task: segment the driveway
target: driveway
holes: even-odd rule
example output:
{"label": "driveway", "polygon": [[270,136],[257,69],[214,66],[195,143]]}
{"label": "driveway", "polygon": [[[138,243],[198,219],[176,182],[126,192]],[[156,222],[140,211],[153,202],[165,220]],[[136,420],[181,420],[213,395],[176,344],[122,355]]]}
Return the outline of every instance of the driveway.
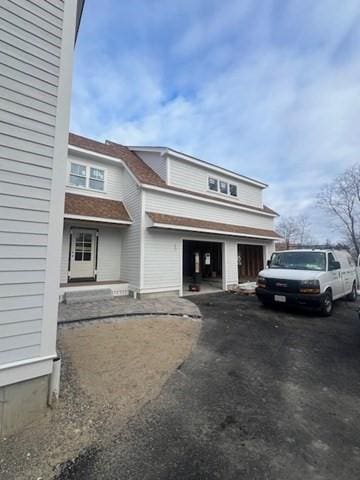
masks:
{"label": "driveway", "polygon": [[157,399],[151,401],[122,429],[114,432],[114,437],[104,448],[86,451],[59,479],[91,480],[95,479],[178,480],[246,479],[253,480],[358,480],[360,471],[360,322],[357,317],[356,305],[342,301],[337,304],[332,318],[321,318],[313,314],[279,310],[266,310],[258,304],[256,298],[223,293],[215,295],[191,297],[204,315],[203,326],[198,345],[190,356],[169,379]]}

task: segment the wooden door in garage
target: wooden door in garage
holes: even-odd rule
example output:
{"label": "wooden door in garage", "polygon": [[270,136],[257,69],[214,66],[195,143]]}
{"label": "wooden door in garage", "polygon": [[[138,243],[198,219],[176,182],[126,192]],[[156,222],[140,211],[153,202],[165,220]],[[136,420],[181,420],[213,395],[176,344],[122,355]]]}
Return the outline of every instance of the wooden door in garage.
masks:
{"label": "wooden door in garage", "polygon": [[263,246],[251,245],[242,245],[238,244],[238,266],[239,282],[251,281],[255,281],[260,270],[264,268],[263,250]]}

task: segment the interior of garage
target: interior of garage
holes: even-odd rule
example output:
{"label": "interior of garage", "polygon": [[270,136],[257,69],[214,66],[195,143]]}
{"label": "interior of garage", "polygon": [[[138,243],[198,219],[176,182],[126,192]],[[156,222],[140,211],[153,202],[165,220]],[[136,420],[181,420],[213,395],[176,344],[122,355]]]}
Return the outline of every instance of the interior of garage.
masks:
{"label": "interior of garage", "polygon": [[221,291],[223,288],[222,243],[200,241],[184,240],[183,243],[183,295],[199,293],[208,293]]}
{"label": "interior of garage", "polygon": [[251,282],[256,281],[257,276],[259,272],[264,268],[264,257],[263,246],[259,245],[254,245],[238,244],[238,283]]}

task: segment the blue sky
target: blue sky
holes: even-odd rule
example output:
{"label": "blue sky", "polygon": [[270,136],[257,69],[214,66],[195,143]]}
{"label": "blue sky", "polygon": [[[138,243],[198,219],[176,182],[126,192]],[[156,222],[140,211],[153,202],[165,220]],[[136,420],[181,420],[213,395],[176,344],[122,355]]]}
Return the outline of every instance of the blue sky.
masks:
{"label": "blue sky", "polygon": [[360,144],[360,4],[358,0],[232,0],[128,0],[87,0],[76,48],[74,75],[71,128],[73,132],[102,140],[107,138],[129,145],[166,145],[271,184],[265,195],[266,203],[283,215],[308,214],[312,222],[315,236],[320,240],[327,238],[338,239],[338,234],[331,222],[314,208],[316,194],[322,184],[359,160]]}

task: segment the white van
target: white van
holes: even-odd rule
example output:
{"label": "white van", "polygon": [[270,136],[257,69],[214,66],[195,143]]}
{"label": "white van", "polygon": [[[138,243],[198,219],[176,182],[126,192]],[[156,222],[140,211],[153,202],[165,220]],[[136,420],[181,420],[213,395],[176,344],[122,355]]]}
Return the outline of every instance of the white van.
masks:
{"label": "white van", "polygon": [[357,270],[351,255],[345,250],[300,249],[302,250],[290,250],[275,252],[267,263],[268,268],[261,271],[258,276],[256,293],[261,302],[265,305],[279,303],[304,305],[318,308],[326,316],[330,316],[333,309],[333,301],[346,296],[349,301],[357,301]]}

